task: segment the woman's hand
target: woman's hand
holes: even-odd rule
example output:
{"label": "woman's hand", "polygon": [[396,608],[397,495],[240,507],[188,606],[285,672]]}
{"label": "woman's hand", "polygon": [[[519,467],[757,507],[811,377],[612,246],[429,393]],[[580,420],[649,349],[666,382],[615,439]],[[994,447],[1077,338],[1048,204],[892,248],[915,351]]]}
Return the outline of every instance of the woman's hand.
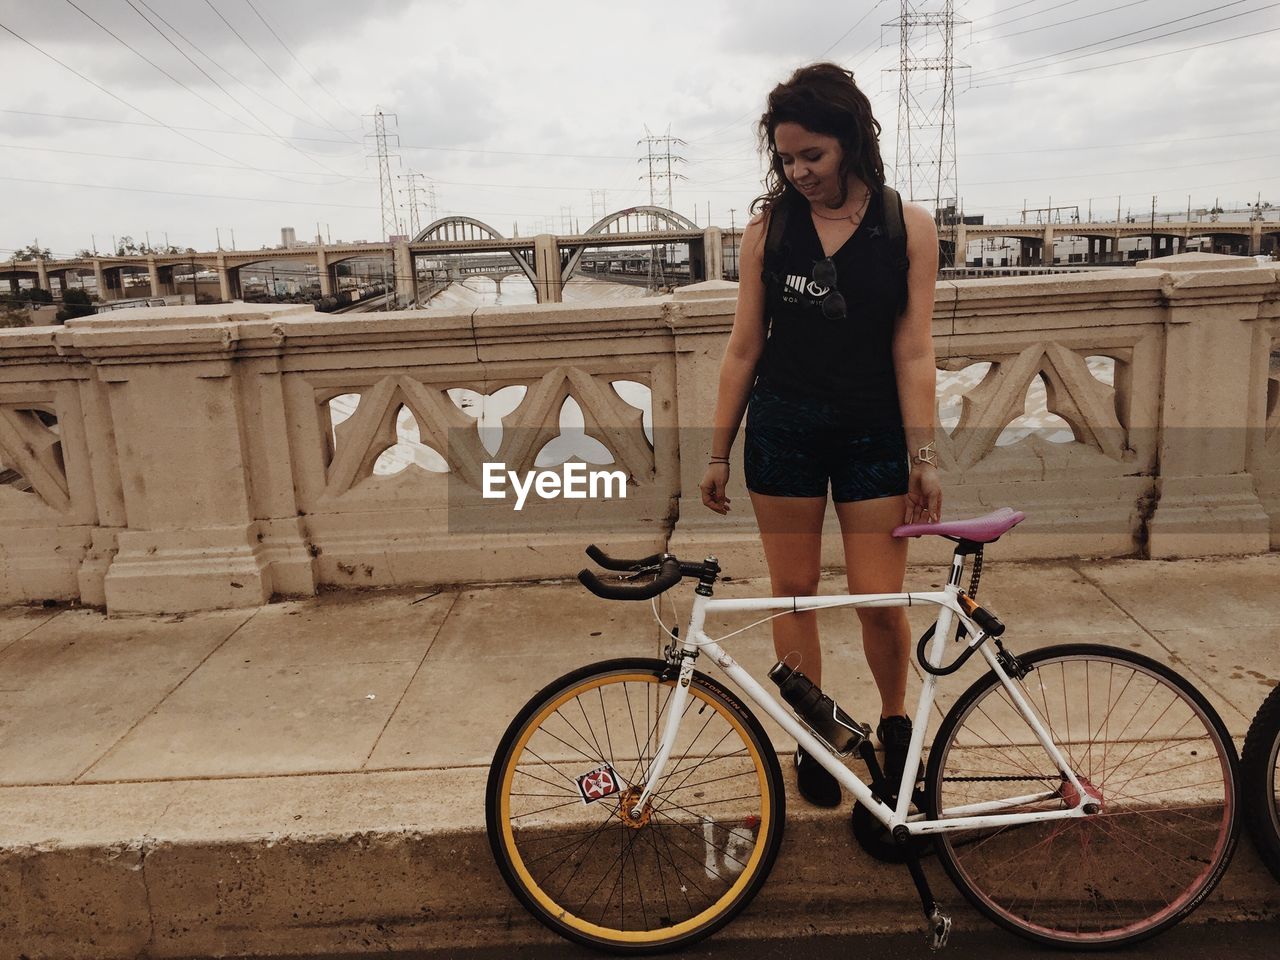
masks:
{"label": "woman's hand", "polygon": [[729,473],[729,467],[727,463],[714,462],[709,464],[700,485],[703,503],[710,509],[722,515],[730,511],[730,499],[726,495],[726,491]]}
{"label": "woman's hand", "polygon": [[942,500],[940,479],[937,468],[929,463],[914,463],[911,468],[904,523],[933,523],[940,521]]}

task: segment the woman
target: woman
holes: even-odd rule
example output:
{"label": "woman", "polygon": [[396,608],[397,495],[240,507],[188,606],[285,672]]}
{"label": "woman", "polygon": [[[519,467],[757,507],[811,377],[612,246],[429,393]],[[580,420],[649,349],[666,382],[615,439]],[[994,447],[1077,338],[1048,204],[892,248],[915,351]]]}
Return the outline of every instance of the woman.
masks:
{"label": "woman", "polygon": [[[879,124],[849,71],[827,62],[803,67],[770,93],[758,133],[771,161],[764,194],[751,205],[761,212],[745,226],[740,252],[740,284],[733,328],[721,368],[710,461],[701,485],[704,505],[723,515],[728,512],[728,455],[747,407],[744,471],[776,597],[817,593],[822,526],[829,483],[842,534],[849,593],[900,592],[905,574],[907,541],[890,535],[898,523],[938,521],[942,493],[933,450],[936,376],[931,327],[938,256],[936,230],[931,215],[917,205],[902,203],[908,265],[904,282],[886,223],[883,167],[878,148]],[[865,653],[882,701],[877,733],[890,783],[899,783],[912,728],[904,706],[911,641],[905,609],[858,607]],[[816,613],[810,610],[773,619],[775,651],[821,685],[821,660]],[[815,805],[836,806],[842,797],[838,781],[799,747],[795,757],[800,793]],[[783,215],[781,244],[766,250],[769,223]]]}

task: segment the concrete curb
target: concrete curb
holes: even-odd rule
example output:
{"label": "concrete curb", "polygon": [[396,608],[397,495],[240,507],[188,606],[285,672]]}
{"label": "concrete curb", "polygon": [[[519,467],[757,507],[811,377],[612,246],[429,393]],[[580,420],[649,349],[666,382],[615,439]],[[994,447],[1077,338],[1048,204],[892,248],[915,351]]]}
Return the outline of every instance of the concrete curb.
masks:
{"label": "concrete curb", "polygon": [[[45,804],[36,819],[50,827],[61,817],[79,821],[77,842],[31,840],[0,849],[0,957],[7,959],[122,960],[139,957],[299,956],[560,942],[513,899],[493,864],[483,820],[484,769],[465,771],[274,778],[270,780],[106,785],[60,789],[66,794],[89,789],[98,794],[54,810],[40,788],[26,788],[28,804]],[[770,879],[748,910],[718,936],[730,938],[850,931],[924,933],[916,897],[905,868],[876,862],[858,849],[849,832],[846,810],[818,810],[796,803],[789,809],[786,839]],[[1280,915],[1280,889],[1244,839],[1218,891],[1193,915],[1193,922],[1272,919]],[[925,864],[938,897],[953,915],[958,933],[988,924],[969,907],[931,857]],[[134,839],[109,841],[103,837],[117,816],[158,803],[170,808],[158,825]],[[325,823],[342,821],[404,822],[400,829],[329,830]],[[95,822],[85,822],[86,801],[99,812]],[[219,810],[219,824],[209,826],[210,809]]]}

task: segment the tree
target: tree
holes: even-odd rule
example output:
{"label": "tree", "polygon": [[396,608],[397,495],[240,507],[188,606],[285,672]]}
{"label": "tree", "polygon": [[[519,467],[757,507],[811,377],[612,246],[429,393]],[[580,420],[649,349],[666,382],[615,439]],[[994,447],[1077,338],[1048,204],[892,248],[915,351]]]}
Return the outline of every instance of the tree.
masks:
{"label": "tree", "polygon": [[64,307],[56,315],[58,322],[64,322],[69,319],[92,315],[96,312],[87,292],[79,288],[70,288],[65,291],[63,298]]}
{"label": "tree", "polygon": [[33,261],[37,259],[51,259],[51,251],[47,248],[40,248],[35,244],[29,244],[26,246],[14,251],[10,259],[16,262],[24,262]]}
{"label": "tree", "polygon": [[29,325],[29,317],[25,305],[7,299],[0,302],[0,328],[11,327],[23,327]]}

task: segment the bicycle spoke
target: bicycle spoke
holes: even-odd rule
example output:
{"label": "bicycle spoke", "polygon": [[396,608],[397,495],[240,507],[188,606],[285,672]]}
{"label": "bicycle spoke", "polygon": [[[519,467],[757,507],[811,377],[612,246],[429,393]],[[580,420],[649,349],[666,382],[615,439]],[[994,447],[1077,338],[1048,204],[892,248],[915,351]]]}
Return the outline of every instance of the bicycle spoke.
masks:
{"label": "bicycle spoke", "polygon": [[[623,666],[617,677],[581,675],[580,686],[547,693],[546,712],[535,712],[502,774],[494,772],[503,794],[501,844],[520,871],[503,870],[509,885],[537,894],[535,907],[554,927],[589,933],[593,941],[613,944],[666,943],[661,932],[699,918],[697,925],[672,936],[671,943],[686,941],[743,906],[773,862],[758,849],[762,843],[777,843],[779,827],[768,831],[781,783],[770,746],[757,725],[751,735],[736,718],[742,709],[695,679],[687,696],[661,780],[643,808],[636,806],[671,718],[671,697],[685,692],[647,667],[629,673]],[[608,784],[606,766],[616,777]]]}
{"label": "bicycle spoke", "polygon": [[[1059,943],[1116,944],[1142,938],[1190,911],[1219,876],[1231,844],[1232,779],[1222,774],[1231,764],[1227,739],[1180,684],[1145,658],[1122,650],[1080,644],[1061,647],[1030,663],[1036,680],[1022,683],[1023,693],[1087,792],[1098,791],[1100,813],[983,832],[976,841],[944,833],[938,849],[955,869],[957,882],[983,910],[1012,929]],[[1079,801],[1063,776],[1038,774],[1052,764],[1032,759],[1023,741],[1024,728],[1002,684],[989,679],[977,683],[946,719],[933,786],[937,808],[943,811],[977,803],[999,803],[1021,771],[1041,780],[1052,794],[1016,809],[1059,811]]]}

